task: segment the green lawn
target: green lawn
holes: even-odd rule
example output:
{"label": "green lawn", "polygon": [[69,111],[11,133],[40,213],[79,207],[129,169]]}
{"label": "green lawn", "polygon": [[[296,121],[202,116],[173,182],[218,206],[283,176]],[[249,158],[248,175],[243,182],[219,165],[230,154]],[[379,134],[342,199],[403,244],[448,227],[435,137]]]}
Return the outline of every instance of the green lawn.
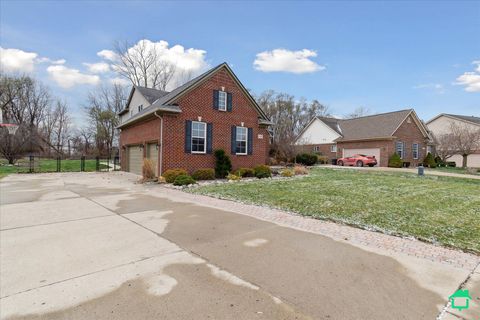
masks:
{"label": "green lawn", "polygon": [[411,236],[428,241],[480,253],[480,180],[431,176],[418,177],[416,174],[376,172],[368,172],[356,170],[318,168],[311,170],[310,176],[293,178],[286,180],[263,180],[215,185],[193,188],[191,192],[278,208],[321,219],[330,220],[401,235]]}
{"label": "green lawn", "polygon": [[436,167],[438,168],[430,169],[426,169],[432,171],[446,172],[450,173],[467,174],[471,174],[480,175],[480,169],[474,170],[475,169],[470,169],[474,171],[475,172],[467,172],[467,169],[460,167]]}
{"label": "green lawn", "polygon": [[[23,173],[27,173],[29,170],[28,161],[21,159],[23,160],[19,160],[15,166],[8,166],[3,160],[0,166],[0,174]],[[57,172],[57,161],[54,159],[40,159],[35,161],[35,172]],[[79,172],[81,167],[81,162],[79,158],[75,160],[61,160],[61,172]],[[92,159],[90,160],[85,160],[85,171],[96,171],[96,160]],[[105,169],[108,167],[100,162],[100,169]]]}

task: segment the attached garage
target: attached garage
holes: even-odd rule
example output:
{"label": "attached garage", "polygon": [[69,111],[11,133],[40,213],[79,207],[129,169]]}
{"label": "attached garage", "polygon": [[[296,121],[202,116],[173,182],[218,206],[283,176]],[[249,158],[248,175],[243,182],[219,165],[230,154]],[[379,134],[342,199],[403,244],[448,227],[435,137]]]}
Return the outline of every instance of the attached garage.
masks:
{"label": "attached garage", "polygon": [[377,163],[380,163],[380,148],[372,148],[352,149],[345,149],[344,147],[342,157],[349,157],[357,154],[361,154],[369,156],[373,156],[377,159]]}
{"label": "attached garage", "polygon": [[157,143],[149,143],[147,144],[146,157],[152,161],[155,167],[155,174],[158,174],[158,147]]}
{"label": "attached garage", "polygon": [[[467,156],[467,167],[480,168],[480,154],[472,154]],[[462,167],[463,161],[463,157],[460,155],[455,155],[446,160],[449,161],[453,161],[455,162],[457,167]]]}
{"label": "attached garage", "polygon": [[137,145],[138,146],[129,146],[127,149],[128,166],[128,170],[126,171],[131,172],[140,175],[142,174],[143,151],[141,147]]}

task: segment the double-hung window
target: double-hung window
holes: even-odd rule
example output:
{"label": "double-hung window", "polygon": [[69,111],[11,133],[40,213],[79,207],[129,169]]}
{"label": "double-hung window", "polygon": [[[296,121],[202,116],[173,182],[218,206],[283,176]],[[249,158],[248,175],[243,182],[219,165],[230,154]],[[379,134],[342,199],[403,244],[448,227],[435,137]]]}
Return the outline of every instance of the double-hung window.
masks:
{"label": "double-hung window", "polygon": [[246,127],[236,127],[236,154],[245,155],[247,154],[247,145],[248,131]]}
{"label": "double-hung window", "polygon": [[206,123],[202,122],[200,122],[192,121],[192,129],[191,148],[191,152],[194,153],[206,153]]}
{"label": "double-hung window", "polygon": [[138,112],[141,112],[143,109],[143,105],[142,104],[138,106]]}
{"label": "double-hung window", "polygon": [[412,146],[412,153],[413,159],[418,159],[419,157],[419,145],[418,143],[414,143]]}
{"label": "double-hung window", "polygon": [[333,146],[332,144],[330,148],[332,153],[337,152],[337,146],[335,143]]}
{"label": "double-hung window", "polygon": [[401,141],[397,141],[396,144],[396,152],[400,157],[402,160],[404,157],[404,143]]}
{"label": "double-hung window", "polygon": [[223,91],[219,91],[218,106],[218,110],[222,111],[226,111],[227,109],[227,92]]}

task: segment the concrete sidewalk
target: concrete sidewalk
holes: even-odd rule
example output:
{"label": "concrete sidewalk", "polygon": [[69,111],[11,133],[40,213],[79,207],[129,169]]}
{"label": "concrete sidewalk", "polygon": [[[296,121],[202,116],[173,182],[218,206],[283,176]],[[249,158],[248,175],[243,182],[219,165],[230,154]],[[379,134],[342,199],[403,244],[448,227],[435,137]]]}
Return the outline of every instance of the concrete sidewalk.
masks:
{"label": "concrete sidewalk", "polygon": [[[468,278],[472,296],[479,297],[478,282],[471,267],[478,257],[452,251],[452,259],[458,262],[463,258],[466,263],[448,263],[407,254],[338,239],[310,230],[302,231],[309,219],[291,220],[298,225],[289,226],[283,219],[269,221],[269,211],[258,207],[253,212],[234,213],[232,207],[246,209],[237,204],[207,197],[201,198],[159,186],[134,184],[136,176],[124,173],[62,173],[60,174],[12,175],[0,181],[0,269],[0,315],[2,319],[164,319],[435,319],[444,306],[448,297]],[[478,299],[468,311],[478,312]]]}

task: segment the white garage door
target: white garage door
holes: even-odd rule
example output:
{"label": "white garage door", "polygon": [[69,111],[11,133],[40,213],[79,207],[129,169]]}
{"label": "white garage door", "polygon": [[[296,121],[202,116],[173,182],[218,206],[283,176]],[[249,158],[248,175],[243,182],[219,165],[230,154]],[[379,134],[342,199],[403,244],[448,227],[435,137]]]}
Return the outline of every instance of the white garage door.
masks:
{"label": "white garage door", "polygon": [[142,173],[143,151],[144,150],[139,147],[141,146],[132,146],[128,147],[128,171],[137,174],[141,175]]}
{"label": "white garage door", "polygon": [[380,163],[380,148],[366,148],[364,149],[343,149],[343,157],[349,157],[357,154],[361,154],[369,156],[375,156],[376,160],[377,158],[377,163]]}
{"label": "white garage door", "polygon": [[[480,168],[480,154],[472,154],[467,157],[467,166],[469,167]],[[455,155],[446,160],[449,161],[455,161],[457,167],[461,167],[463,163],[463,157],[460,155]]]}

